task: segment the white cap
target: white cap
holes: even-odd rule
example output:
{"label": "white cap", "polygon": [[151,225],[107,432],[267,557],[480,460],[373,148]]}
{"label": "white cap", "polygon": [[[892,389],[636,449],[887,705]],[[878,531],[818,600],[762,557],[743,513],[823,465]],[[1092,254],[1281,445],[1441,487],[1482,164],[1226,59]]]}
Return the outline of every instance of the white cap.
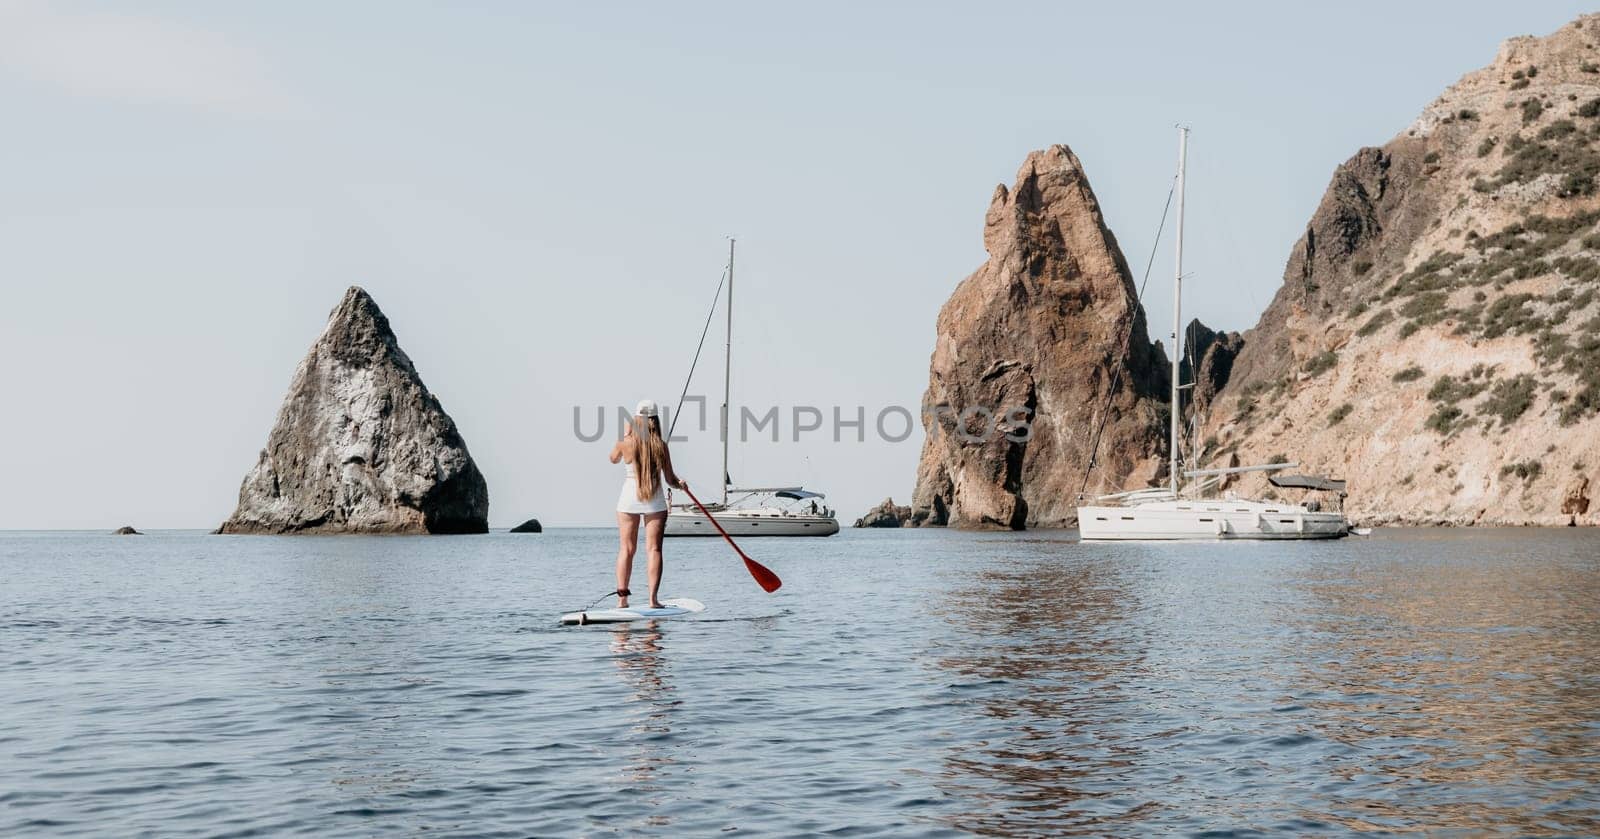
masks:
{"label": "white cap", "polygon": [[654,400],[648,399],[644,399],[639,402],[636,407],[635,414],[644,417],[657,417],[659,413],[659,409],[657,404]]}

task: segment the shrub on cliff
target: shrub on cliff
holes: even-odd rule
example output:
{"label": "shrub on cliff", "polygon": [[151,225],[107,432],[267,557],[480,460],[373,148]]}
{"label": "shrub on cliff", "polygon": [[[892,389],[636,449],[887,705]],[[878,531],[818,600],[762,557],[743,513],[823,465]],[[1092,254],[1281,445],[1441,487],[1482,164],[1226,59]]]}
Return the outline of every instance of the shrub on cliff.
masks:
{"label": "shrub on cliff", "polygon": [[1549,125],[1538,132],[1537,139],[1541,141],[1547,141],[1560,139],[1569,136],[1577,131],[1577,127],[1571,120],[1563,119]]}
{"label": "shrub on cliff", "polygon": [[1523,125],[1527,125],[1538,120],[1544,111],[1544,107],[1542,101],[1536,97],[1523,101],[1521,108],[1521,120]]}
{"label": "shrub on cliff", "polygon": [[1466,376],[1458,378],[1449,376],[1440,376],[1427,394],[1430,400],[1448,405],[1452,405],[1477,396],[1488,387],[1488,382],[1477,382]]}
{"label": "shrub on cliff", "polygon": [[1534,480],[1542,473],[1542,464],[1538,459],[1507,464],[1500,468],[1500,477],[1504,478],[1513,475],[1527,482]]}
{"label": "shrub on cliff", "polygon": [[1484,316],[1483,337],[1493,339],[1510,332],[1518,335],[1536,331],[1542,324],[1542,318],[1527,305],[1534,299],[1534,295],[1527,293],[1517,293],[1502,297],[1489,306]]}
{"label": "shrub on cliff", "polygon": [[1538,383],[1534,376],[1527,374],[1520,374],[1512,378],[1499,382],[1495,385],[1490,393],[1476,409],[1478,415],[1499,417],[1503,427],[1509,425],[1525,413],[1533,404]]}
{"label": "shrub on cliff", "polygon": [[1392,321],[1394,316],[1392,311],[1384,308],[1372,316],[1355,333],[1361,337],[1368,337],[1380,330],[1387,324]]}
{"label": "shrub on cliff", "polygon": [[1430,291],[1414,297],[1401,307],[1400,314],[1409,318],[1418,325],[1430,325],[1444,319],[1450,313],[1447,306],[1448,294],[1443,291]]}
{"label": "shrub on cliff", "polygon": [[1586,171],[1567,173],[1563,178],[1557,193],[1559,197],[1568,198],[1594,195],[1596,188],[1596,178],[1594,172]]}
{"label": "shrub on cliff", "polygon": [[1312,377],[1316,377],[1336,366],[1338,359],[1337,354],[1330,350],[1321,353],[1308,360],[1303,368],[1304,373]]}
{"label": "shrub on cliff", "polygon": [[1512,183],[1526,183],[1546,174],[1563,175],[1563,180],[1558,193],[1563,197],[1593,194],[1595,174],[1600,174],[1600,154],[1584,144],[1570,141],[1551,145],[1514,136],[1507,142],[1506,149],[1510,156],[1484,191],[1490,191]]}
{"label": "shrub on cliff", "polygon": [[1438,407],[1425,423],[1425,427],[1442,435],[1448,435],[1454,428],[1457,421],[1464,415],[1458,407],[1447,405]]}
{"label": "shrub on cliff", "polygon": [[1570,401],[1563,407],[1559,416],[1560,424],[1564,426],[1569,426],[1574,424],[1600,409],[1600,392],[1591,384],[1570,397]]}

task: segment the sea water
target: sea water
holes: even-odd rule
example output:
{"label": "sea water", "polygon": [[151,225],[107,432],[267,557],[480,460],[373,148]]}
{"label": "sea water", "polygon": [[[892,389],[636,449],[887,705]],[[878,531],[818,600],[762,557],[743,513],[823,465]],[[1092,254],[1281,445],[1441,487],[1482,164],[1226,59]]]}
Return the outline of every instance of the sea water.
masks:
{"label": "sea water", "polygon": [[1076,544],[1069,533],[979,534],[937,530],[849,531],[828,539],[748,539],[746,550],[786,580],[778,594],[765,595],[722,541],[669,540],[664,595],[697,597],[709,610],[696,618],[618,627],[558,627],[558,614],[587,606],[613,586],[614,533],[578,529],[468,537],[238,537],[166,532],[132,538],[82,533],[0,533],[0,835],[515,836],[645,834],[1019,835],[1398,831],[1520,835],[1600,833],[1600,532],[1589,530],[1381,530],[1371,538],[1315,543]]}

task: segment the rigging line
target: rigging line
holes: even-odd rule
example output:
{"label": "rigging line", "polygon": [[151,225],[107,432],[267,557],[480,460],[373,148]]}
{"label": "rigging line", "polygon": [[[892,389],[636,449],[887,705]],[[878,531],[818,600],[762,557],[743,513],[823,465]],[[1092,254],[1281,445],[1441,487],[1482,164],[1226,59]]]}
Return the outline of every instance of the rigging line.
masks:
{"label": "rigging line", "polygon": [[[1200,364],[1202,358],[1195,344],[1201,323],[1194,317],[1186,331],[1186,350],[1189,361],[1189,376],[1190,382],[1188,395],[1190,411],[1188,424],[1191,439],[1187,441],[1191,447],[1189,453],[1192,462],[1190,468],[1197,469],[1201,468],[1201,461],[1205,454],[1200,437],[1202,418],[1198,401]],[[1226,334],[1223,330],[1214,331],[1213,345]]]}
{"label": "rigging line", "polygon": [[[1078,495],[1083,496],[1097,460],[1098,450],[1104,427],[1109,417],[1109,410],[1119,384],[1122,364],[1131,345],[1131,333],[1137,317],[1130,317],[1126,333],[1122,340],[1123,350],[1118,359],[1106,396],[1105,404],[1102,408],[1099,422],[1096,427],[1091,444],[1091,455],[1085,471]],[[1136,296],[1136,303],[1142,308],[1142,300],[1150,275],[1176,188],[1177,178],[1174,174],[1173,184],[1169,191],[1158,228],[1157,236],[1152,245],[1145,272]]]}
{"label": "rigging line", "polygon": [[718,284],[708,316],[687,377],[677,405],[674,410],[667,437],[670,441],[680,414],[681,408],[684,401],[700,356],[720,299],[721,291],[727,280],[728,271],[725,266]]}

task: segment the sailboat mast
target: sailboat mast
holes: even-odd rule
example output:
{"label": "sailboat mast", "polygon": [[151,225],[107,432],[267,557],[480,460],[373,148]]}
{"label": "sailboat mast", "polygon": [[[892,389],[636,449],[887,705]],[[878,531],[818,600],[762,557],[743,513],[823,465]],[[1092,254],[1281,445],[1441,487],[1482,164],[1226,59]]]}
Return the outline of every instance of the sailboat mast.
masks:
{"label": "sailboat mast", "polygon": [[1188,127],[1179,126],[1180,137],[1176,192],[1177,209],[1176,220],[1176,247],[1172,337],[1173,343],[1170,404],[1170,487],[1175,497],[1178,493],[1180,480],[1180,455],[1179,451],[1180,429],[1180,361],[1182,353],[1181,338],[1181,294],[1183,246],[1185,169]]}
{"label": "sailboat mast", "polygon": [[723,431],[722,448],[722,503],[726,507],[729,497],[729,439],[731,435],[731,341],[733,321],[733,293],[735,240],[730,237],[729,242],[727,316],[725,348],[724,400],[722,407],[722,427]]}

